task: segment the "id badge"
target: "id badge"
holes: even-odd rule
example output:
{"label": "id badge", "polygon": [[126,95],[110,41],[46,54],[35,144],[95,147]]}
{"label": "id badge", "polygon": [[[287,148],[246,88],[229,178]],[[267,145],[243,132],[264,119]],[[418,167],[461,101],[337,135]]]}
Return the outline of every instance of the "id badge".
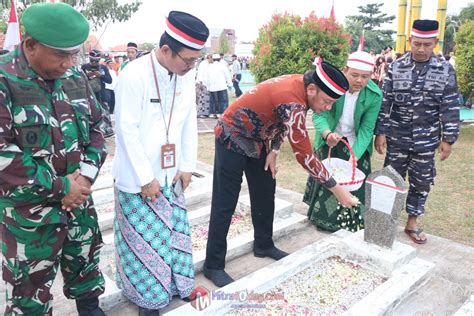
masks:
{"label": "id badge", "polygon": [[166,144],[161,146],[161,165],[162,169],[166,169],[175,167],[175,156],[176,158],[175,151],[175,144]]}

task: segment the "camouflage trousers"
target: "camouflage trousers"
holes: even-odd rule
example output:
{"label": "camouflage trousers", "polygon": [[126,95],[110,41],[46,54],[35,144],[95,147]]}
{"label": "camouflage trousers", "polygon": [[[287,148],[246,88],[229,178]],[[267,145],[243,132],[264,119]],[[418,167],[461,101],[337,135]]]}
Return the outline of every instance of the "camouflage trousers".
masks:
{"label": "camouflage trousers", "polygon": [[430,151],[419,153],[394,147],[388,143],[387,152],[385,159],[384,166],[391,165],[404,179],[408,173],[409,189],[406,204],[406,210],[409,215],[420,216],[425,213],[425,204],[431,187],[434,183],[434,179],[436,174],[435,163],[435,151]]}
{"label": "camouflage trousers", "polygon": [[25,227],[2,223],[0,227],[2,235],[2,250],[3,258],[2,263],[3,279],[6,283],[6,302],[5,315],[52,315],[52,308],[50,304],[53,297],[50,291],[60,265],[64,282],[63,291],[66,297],[72,299],[83,299],[97,297],[104,292],[105,281],[98,267],[100,250],[102,246],[102,239],[94,207],[90,206],[75,212],[76,216],[70,216],[67,224],[47,224],[36,227]]}

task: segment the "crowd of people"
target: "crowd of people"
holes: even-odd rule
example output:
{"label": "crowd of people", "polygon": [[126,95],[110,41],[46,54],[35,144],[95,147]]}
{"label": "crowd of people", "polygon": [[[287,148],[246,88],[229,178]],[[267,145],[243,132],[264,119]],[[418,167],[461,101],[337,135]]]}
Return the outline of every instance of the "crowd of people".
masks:
{"label": "crowd of people", "polygon": [[[196,62],[196,92],[197,118],[219,118],[229,104],[229,93],[233,89],[235,97],[240,97],[243,93],[240,87],[240,83],[242,76],[242,70],[247,68],[248,58],[242,57],[232,54],[230,64],[225,58],[224,54],[208,54]],[[87,76],[90,84],[98,101],[103,105],[105,121],[106,137],[114,136],[110,115],[113,114],[115,105],[115,97],[114,88],[116,84],[119,73],[123,70],[128,63],[140,57],[145,56],[151,51],[139,51],[137,44],[131,41],[127,45],[127,50],[126,55],[116,54],[113,58],[107,53],[101,52],[95,49],[89,52],[89,63],[83,64],[81,67]]]}
{"label": "crowd of people", "polygon": [[[384,80],[388,71],[389,65],[394,61],[399,59],[403,54],[394,52],[392,47],[386,46],[378,55],[372,50],[370,50],[369,54],[374,57],[375,63],[373,71],[371,78],[380,88],[382,88]],[[455,58],[453,52],[450,53],[444,56],[441,52],[437,56],[449,62],[455,68]]]}
{"label": "crowd of people", "polygon": [[[24,38],[14,51],[0,57],[0,207],[3,279],[7,284],[5,314],[52,315],[51,288],[59,268],[63,276],[65,297],[75,300],[79,316],[102,316],[98,297],[105,291],[105,282],[99,267],[100,249],[103,244],[91,188],[108,154],[104,138],[115,133],[116,146],[113,163],[115,211],[114,228],[117,283],[125,297],[138,306],[140,316],[156,315],[176,296],[187,301],[195,286],[191,234],[184,192],[189,185],[197,162],[197,115],[216,116],[215,152],[209,232],[203,274],[219,288],[235,281],[225,270],[226,239],[239,195],[244,173],[248,184],[254,233],[253,255],[280,260],[289,254],[273,243],[273,225],[278,154],[283,143],[287,138],[297,161],[309,174],[304,200],[309,205],[308,218],[318,227],[329,230],[340,230],[337,210],[342,208],[350,211],[364,204],[363,188],[351,193],[337,182],[321,161],[331,149],[333,157],[353,160],[366,175],[370,173],[373,147],[404,178],[408,172],[409,190],[406,205],[408,217],[404,232],[417,244],[427,243],[427,239],[416,220],[424,214],[426,200],[436,173],[434,159],[437,148],[442,160],[447,159],[459,134],[459,100],[455,73],[452,64],[432,53],[438,41],[438,21],[414,20],[410,38],[411,50],[389,63],[389,57],[376,60],[370,53],[359,51],[350,54],[342,71],[320,58],[303,74],[286,74],[260,83],[244,94],[239,86],[243,66],[233,54],[231,66],[218,54],[207,55],[194,73],[210,31],[199,18],[184,12],[171,11],[165,21],[165,29],[156,48],[139,58],[137,44],[128,43],[126,63],[108,57],[101,63],[102,53],[90,51],[89,62],[77,68],[77,55],[89,32],[89,24],[83,15],[65,3],[38,3],[28,7],[23,14]],[[313,147],[305,123],[309,109],[313,112],[315,143]],[[238,98],[229,106],[228,90],[232,87]],[[361,206],[360,217],[356,229],[362,229],[364,210]],[[383,76],[374,77],[378,67],[384,64]],[[111,126],[110,113],[115,114],[115,127]]]}

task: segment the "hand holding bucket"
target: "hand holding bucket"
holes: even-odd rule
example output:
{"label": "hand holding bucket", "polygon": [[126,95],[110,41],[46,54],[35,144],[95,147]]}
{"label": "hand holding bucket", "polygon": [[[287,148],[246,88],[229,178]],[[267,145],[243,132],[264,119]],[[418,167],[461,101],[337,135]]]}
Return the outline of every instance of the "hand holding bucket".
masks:
{"label": "hand holding bucket", "polygon": [[350,154],[350,162],[339,158],[331,158],[331,146],[329,149],[328,158],[323,160],[322,163],[335,179],[338,183],[341,186],[350,192],[358,190],[362,185],[365,178],[365,174],[361,170],[357,169],[357,164],[354,153],[351,146],[346,140],[341,138],[340,141],[346,145],[349,150]]}

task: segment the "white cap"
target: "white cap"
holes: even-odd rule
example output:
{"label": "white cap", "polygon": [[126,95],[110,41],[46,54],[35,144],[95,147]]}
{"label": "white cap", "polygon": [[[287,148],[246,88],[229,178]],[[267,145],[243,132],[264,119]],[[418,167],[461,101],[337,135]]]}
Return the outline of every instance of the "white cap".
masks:
{"label": "white cap", "polygon": [[323,60],[318,56],[316,56],[312,64],[316,66],[316,65],[320,64]]}
{"label": "white cap", "polygon": [[373,56],[366,52],[362,51],[356,51],[349,55],[349,57],[347,63],[347,67],[359,70],[372,72],[374,68],[374,60]]}
{"label": "white cap", "polygon": [[220,59],[221,58],[220,54],[218,54],[216,53],[212,55],[212,59]]}

